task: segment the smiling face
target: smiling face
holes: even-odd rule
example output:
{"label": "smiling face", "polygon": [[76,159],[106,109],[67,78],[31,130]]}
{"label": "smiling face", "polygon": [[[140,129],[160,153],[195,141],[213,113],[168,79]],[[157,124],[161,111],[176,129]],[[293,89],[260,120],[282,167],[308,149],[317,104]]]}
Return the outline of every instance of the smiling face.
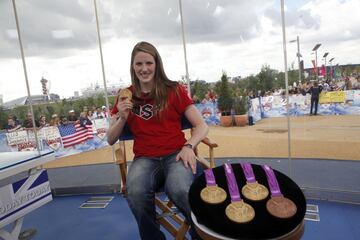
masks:
{"label": "smiling face", "polygon": [[141,88],[146,91],[151,90],[152,86],[153,86],[155,73],[156,65],[155,60],[153,56],[147,53],[139,51],[135,56],[133,62],[132,66],[136,76],[138,78]]}

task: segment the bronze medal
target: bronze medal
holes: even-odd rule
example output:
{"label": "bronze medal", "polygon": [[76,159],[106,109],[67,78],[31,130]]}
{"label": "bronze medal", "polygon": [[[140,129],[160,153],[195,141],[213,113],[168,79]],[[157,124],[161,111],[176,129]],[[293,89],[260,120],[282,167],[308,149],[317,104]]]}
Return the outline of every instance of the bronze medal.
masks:
{"label": "bronze medal", "polygon": [[242,193],[247,199],[255,201],[259,201],[264,199],[268,197],[269,192],[267,188],[264,185],[260,184],[256,181],[257,182],[251,183],[247,182],[246,185],[244,185],[242,189]]}
{"label": "bronze medal", "polygon": [[227,196],[226,192],[221,188],[216,186],[207,186],[200,192],[200,196],[203,201],[210,204],[218,204],[224,202]]}
{"label": "bronze medal", "polygon": [[289,199],[282,196],[277,196],[279,197],[273,197],[269,199],[266,205],[267,210],[272,216],[283,219],[290,218],[296,214],[297,210],[297,208],[293,201]]}
{"label": "bronze medal", "polygon": [[243,202],[243,200],[239,201],[233,202],[227,206],[225,212],[227,217],[232,221],[238,223],[246,223],[251,221],[255,216],[255,212],[253,208],[248,204]]}

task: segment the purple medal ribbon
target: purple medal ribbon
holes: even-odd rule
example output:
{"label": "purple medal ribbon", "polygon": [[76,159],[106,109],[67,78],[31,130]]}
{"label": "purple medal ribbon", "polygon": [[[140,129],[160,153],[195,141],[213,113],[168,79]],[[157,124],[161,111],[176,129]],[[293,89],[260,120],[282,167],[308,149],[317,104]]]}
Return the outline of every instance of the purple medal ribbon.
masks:
{"label": "purple medal ribbon", "polygon": [[272,168],[266,165],[264,165],[263,168],[265,171],[267,178],[272,197],[277,197],[282,196],[279,185],[273,170]]}
{"label": "purple medal ribbon", "polygon": [[231,199],[232,202],[241,201],[241,199],[237,184],[233,171],[232,167],[230,164],[226,163],[224,165],[227,181],[228,186]]}
{"label": "purple medal ribbon", "polygon": [[254,173],[252,167],[250,163],[241,163],[242,168],[245,175],[246,179],[248,183],[255,183],[256,181]]}
{"label": "purple medal ribbon", "polygon": [[216,183],[214,175],[212,169],[207,169],[205,170],[205,174],[206,182],[207,186],[216,186]]}

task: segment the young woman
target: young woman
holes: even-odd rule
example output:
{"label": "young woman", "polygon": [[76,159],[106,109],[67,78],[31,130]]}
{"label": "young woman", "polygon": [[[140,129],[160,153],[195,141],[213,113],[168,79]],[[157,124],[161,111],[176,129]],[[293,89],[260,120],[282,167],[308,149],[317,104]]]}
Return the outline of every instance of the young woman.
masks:
{"label": "young woman", "polygon": [[[118,98],[112,111],[112,116],[108,133],[108,141],[111,146],[118,140],[126,122],[134,136],[134,160],[130,166],[127,178],[127,200],[138,224],[141,239],[165,239],[164,235],[160,230],[159,225],[156,221],[156,215],[154,201],[155,193],[160,187],[164,186],[166,194],[174,203],[190,222],[190,209],[188,199],[188,192],[196,172],[196,161],[193,149],[207,134],[208,128],[201,115],[187,94],[186,90],[176,82],[169,80],[164,71],[161,57],[154,46],[146,42],[137,43],[132,52],[130,70],[133,85],[128,88],[132,93],[132,101]],[[194,128],[191,139],[186,140],[180,124],[182,115],[186,116]]]}

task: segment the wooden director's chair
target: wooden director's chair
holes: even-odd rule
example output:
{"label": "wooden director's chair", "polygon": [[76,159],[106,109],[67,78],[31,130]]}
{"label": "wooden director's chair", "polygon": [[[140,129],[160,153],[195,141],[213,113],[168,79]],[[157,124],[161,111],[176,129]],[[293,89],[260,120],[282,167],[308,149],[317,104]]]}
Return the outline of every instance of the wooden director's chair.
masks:
{"label": "wooden director's chair", "polygon": [[[160,225],[162,226],[177,240],[187,239],[185,236],[190,227],[189,224],[184,221],[184,217],[180,215],[173,203],[169,200],[164,200],[158,196],[155,196],[155,204],[157,208],[157,219]],[[129,129],[125,126],[123,133],[120,137],[119,148],[115,151],[116,159],[116,163],[119,167],[120,172],[122,181],[122,186],[121,193],[126,197],[126,187],[127,165],[125,142],[127,140],[132,140],[132,135]],[[209,150],[209,160],[199,156],[197,146],[194,150],[198,160],[205,169],[215,167],[214,156],[214,148],[219,146],[215,143],[211,142],[209,138],[206,138],[201,141],[201,143],[207,146]],[[192,127],[185,117],[183,117],[182,122],[182,129],[187,129]],[[175,222],[177,224],[172,224]]]}

